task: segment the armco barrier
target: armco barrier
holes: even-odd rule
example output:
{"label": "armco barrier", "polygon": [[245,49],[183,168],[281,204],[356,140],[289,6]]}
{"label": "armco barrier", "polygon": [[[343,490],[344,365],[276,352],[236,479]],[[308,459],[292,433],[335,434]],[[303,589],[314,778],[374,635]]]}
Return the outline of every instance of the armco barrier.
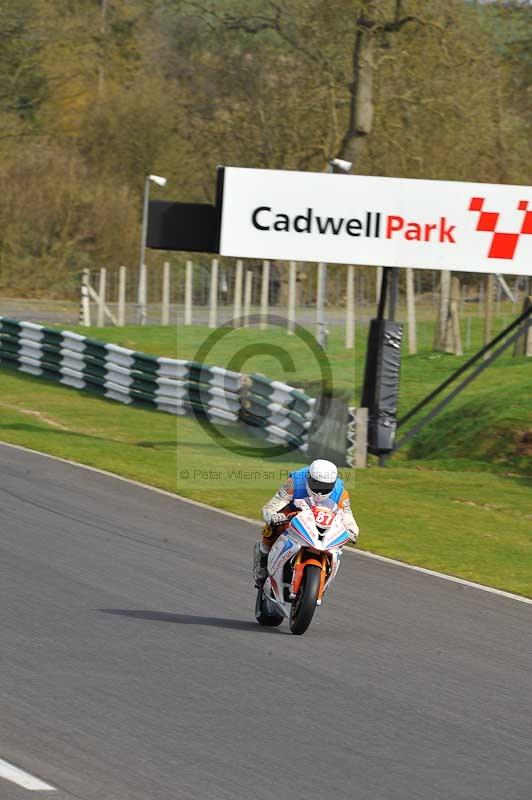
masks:
{"label": "armco barrier", "polygon": [[217,422],[245,424],[250,432],[270,442],[304,450],[315,403],[315,399],[281,382],[271,381],[260,375],[245,375],[188,361],[152,356],[88,338],[74,332],[54,330],[37,324],[0,317],[0,364],[74,388],[98,393],[109,399],[128,404],[139,404],[177,415],[199,413]]}

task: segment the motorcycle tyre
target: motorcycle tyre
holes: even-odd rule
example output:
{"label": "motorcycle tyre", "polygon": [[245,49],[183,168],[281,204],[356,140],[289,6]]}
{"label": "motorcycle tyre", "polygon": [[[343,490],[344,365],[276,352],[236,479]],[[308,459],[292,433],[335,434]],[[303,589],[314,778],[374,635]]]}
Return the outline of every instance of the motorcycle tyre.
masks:
{"label": "motorcycle tyre", "polygon": [[290,631],[295,635],[301,635],[307,630],[314,615],[319,594],[321,575],[321,569],[315,565],[310,565],[305,568],[302,583],[295,602],[291,611],[289,623]]}
{"label": "motorcycle tyre", "polygon": [[257,590],[257,596],[255,608],[255,616],[260,625],[267,627],[274,627],[278,626],[282,623],[284,616],[276,612],[268,612],[268,602],[264,595],[262,588]]}

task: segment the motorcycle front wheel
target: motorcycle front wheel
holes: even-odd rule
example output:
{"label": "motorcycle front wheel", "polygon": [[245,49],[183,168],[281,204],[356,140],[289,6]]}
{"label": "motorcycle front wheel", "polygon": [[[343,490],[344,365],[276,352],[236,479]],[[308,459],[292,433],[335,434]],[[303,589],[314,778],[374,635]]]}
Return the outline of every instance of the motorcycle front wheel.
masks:
{"label": "motorcycle front wheel", "polygon": [[273,627],[280,625],[284,619],[283,615],[276,611],[272,604],[266,598],[261,587],[257,592],[257,596],[255,608],[255,615],[257,620],[262,626]]}
{"label": "motorcycle front wheel", "polygon": [[319,594],[321,575],[321,569],[317,566],[311,564],[305,568],[300,588],[296,599],[291,611],[289,625],[291,632],[296,635],[304,634],[309,626],[314,614]]}

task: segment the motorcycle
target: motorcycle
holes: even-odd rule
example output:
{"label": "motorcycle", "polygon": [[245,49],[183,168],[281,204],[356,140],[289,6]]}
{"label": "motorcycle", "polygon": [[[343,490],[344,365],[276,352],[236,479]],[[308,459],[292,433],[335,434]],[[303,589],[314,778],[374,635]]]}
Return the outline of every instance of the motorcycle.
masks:
{"label": "motorcycle", "polygon": [[308,629],[317,607],[321,605],[325,593],[338,573],[343,547],[350,538],[345,526],[342,511],[330,498],[315,503],[308,497],[306,500],[295,500],[294,504],[298,510],[290,517],[284,530],[270,550],[267,567],[268,576],[262,587],[258,589],[255,612],[256,619],[262,626],[279,626],[284,619],[288,617],[290,630],[294,635],[301,635]]}

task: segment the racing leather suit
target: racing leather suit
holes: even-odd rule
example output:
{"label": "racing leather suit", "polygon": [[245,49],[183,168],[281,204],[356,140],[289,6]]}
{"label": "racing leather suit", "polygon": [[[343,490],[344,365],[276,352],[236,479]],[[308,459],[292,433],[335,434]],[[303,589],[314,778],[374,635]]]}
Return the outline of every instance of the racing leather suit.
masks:
{"label": "racing leather suit", "polygon": [[[263,535],[261,545],[261,552],[268,551],[278,537],[280,531],[270,525],[273,516],[279,512],[297,511],[297,507],[292,504],[294,499],[305,499],[309,494],[306,484],[309,468],[305,467],[289,474],[288,478],[269,501],[262,507],[262,515],[266,524],[263,530]],[[342,480],[338,478],[333,490],[328,497],[337,503],[338,507],[342,509],[346,523],[346,527],[350,534],[351,540],[355,542],[358,537],[359,529],[352,512],[349,495],[343,484]]]}

